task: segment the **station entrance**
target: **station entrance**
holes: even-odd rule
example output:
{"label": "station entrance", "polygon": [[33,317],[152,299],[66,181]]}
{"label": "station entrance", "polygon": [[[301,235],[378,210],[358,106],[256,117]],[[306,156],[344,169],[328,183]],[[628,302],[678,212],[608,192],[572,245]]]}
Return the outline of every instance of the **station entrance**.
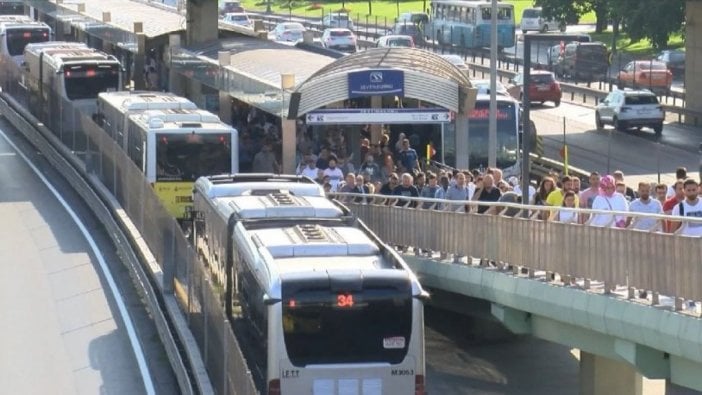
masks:
{"label": "station entrance", "polygon": [[[450,147],[455,165],[466,169],[468,164],[459,160],[467,157],[468,142],[465,135],[468,131],[466,110],[474,104],[475,96],[467,76],[440,56],[426,52],[400,48],[378,48],[346,56],[323,68],[297,87],[291,98],[288,119],[295,119],[298,123],[296,158],[301,159],[302,154],[336,150],[344,165],[359,168],[369,151],[377,157],[384,151],[393,155],[402,149],[402,140],[406,138],[424,164],[430,159],[444,162]],[[448,138],[448,129],[460,131]]]}

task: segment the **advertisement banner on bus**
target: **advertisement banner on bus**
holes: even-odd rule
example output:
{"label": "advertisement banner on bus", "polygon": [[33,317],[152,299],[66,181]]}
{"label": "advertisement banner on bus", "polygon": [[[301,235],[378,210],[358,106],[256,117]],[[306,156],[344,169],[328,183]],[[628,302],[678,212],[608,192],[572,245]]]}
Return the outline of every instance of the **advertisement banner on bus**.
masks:
{"label": "advertisement banner on bus", "polygon": [[367,70],[348,73],[348,97],[352,98],[368,96],[389,95],[403,96],[404,92],[404,72],[400,70],[387,70],[383,69],[379,70]]}
{"label": "advertisement banner on bus", "polygon": [[450,111],[442,108],[424,109],[410,109],[393,108],[389,109],[330,109],[318,110],[308,113],[305,117],[307,125],[342,124],[353,124],[357,125],[374,124],[430,124],[451,123],[451,117]]}

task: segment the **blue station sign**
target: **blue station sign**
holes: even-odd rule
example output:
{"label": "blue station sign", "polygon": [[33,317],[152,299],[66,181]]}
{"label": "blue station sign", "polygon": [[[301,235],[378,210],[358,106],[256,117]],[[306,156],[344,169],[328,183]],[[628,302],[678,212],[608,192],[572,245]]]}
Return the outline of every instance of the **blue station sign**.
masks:
{"label": "blue station sign", "polygon": [[349,98],[363,97],[368,96],[377,96],[388,95],[403,96],[404,92],[404,72],[400,70],[377,69],[375,70],[367,70],[348,73],[348,94]]}

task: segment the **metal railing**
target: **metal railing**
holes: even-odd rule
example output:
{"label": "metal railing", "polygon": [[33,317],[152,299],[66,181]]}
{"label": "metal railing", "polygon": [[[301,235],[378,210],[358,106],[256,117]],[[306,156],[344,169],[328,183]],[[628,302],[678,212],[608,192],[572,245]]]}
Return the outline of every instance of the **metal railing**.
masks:
{"label": "metal railing", "polygon": [[[702,266],[699,261],[702,254],[702,238],[674,234],[615,227],[598,227],[587,224],[565,223],[535,219],[538,213],[558,211],[552,207],[470,201],[463,202],[393,196],[346,194],[331,194],[345,204],[386,242],[391,244],[506,263],[513,266],[549,271],[566,276],[602,281],[610,285],[625,285],[695,301],[702,301]],[[632,224],[644,218],[655,219],[657,229],[666,221],[681,221],[678,217],[627,212],[572,209],[582,216],[610,215],[632,218]],[[702,218],[683,218],[683,226],[702,226]],[[499,214],[478,214],[475,209],[487,205]],[[528,218],[521,217],[525,210],[530,214]]]}
{"label": "metal railing", "polygon": [[[144,291],[155,298],[153,292],[161,293],[163,298],[177,303],[188,329],[202,360],[193,352],[181,349],[174,352],[189,353],[190,374],[201,375],[205,369],[216,394],[258,394],[245,358],[223,306],[222,290],[213,283],[209,270],[201,263],[196,252],[176,221],[166,209],[141,171],[112,138],[86,114],[69,101],[54,96],[44,97],[29,93],[19,82],[16,66],[6,63],[0,76],[3,95],[9,95],[17,102],[15,106],[26,112],[30,108],[37,119],[26,120],[20,125],[34,144],[46,151],[35,142],[40,134],[30,130],[42,128],[50,141],[43,146],[61,147],[59,151],[66,161],[83,173],[91,188],[109,196],[111,215],[119,221],[144,270],[153,282],[160,284],[160,289]],[[158,317],[168,313],[151,304],[154,316]],[[56,168],[68,178],[73,176],[63,166]],[[201,392],[196,388],[183,388],[184,393]],[[8,120],[16,124],[23,120],[18,116]],[[185,374],[174,364],[176,374]],[[96,215],[104,216],[104,212],[96,211]],[[181,345],[187,342],[181,338]]]}

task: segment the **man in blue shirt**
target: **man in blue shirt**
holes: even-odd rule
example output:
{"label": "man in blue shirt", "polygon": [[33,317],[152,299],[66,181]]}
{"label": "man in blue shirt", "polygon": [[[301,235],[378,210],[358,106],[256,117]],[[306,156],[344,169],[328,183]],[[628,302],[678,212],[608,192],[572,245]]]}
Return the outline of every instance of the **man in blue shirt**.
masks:
{"label": "man in blue shirt", "polygon": [[402,149],[399,154],[398,168],[403,172],[414,174],[414,172],[419,170],[419,158],[417,153],[414,149],[410,147],[410,143],[409,140],[405,138],[402,142]]}

